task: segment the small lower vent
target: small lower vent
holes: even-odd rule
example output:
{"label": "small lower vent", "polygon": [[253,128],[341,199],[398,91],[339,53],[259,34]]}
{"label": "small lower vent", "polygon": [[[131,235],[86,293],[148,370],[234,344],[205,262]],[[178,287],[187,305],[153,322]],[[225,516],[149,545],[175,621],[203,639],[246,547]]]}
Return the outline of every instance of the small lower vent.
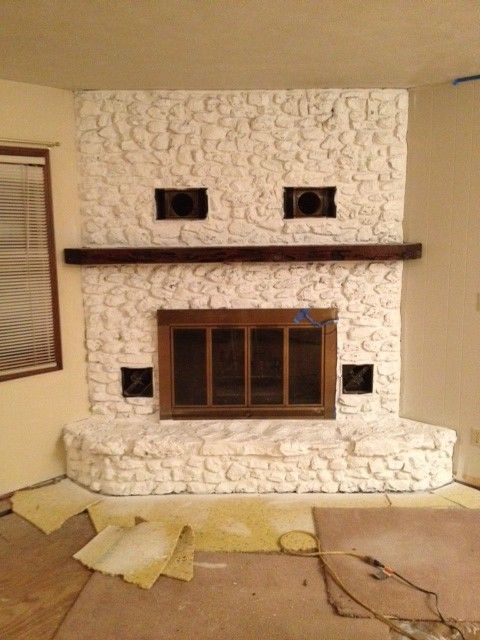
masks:
{"label": "small lower vent", "polygon": [[344,394],[358,394],[373,393],[373,364],[364,364],[362,365],[342,365],[342,389]]}
{"label": "small lower vent", "polygon": [[153,371],[152,367],[138,368],[133,368],[121,367],[122,385],[122,393],[123,397],[153,397]]}

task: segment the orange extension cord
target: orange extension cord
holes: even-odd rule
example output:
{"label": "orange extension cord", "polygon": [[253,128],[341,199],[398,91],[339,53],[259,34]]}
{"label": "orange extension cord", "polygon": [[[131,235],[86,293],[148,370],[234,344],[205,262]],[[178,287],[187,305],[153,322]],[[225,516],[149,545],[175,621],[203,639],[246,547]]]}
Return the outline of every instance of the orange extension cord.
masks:
{"label": "orange extension cord", "polygon": [[[336,550],[326,551],[321,551],[321,546],[318,536],[310,532],[302,530],[294,530],[285,533],[280,536],[278,543],[282,552],[289,555],[308,557],[318,557],[326,571],[337,585],[356,603],[369,612],[376,618],[385,624],[397,633],[412,640],[419,640],[417,636],[405,630],[396,624],[392,618],[372,608],[357,597],[342,581],[338,575],[325,559],[325,556],[334,555],[341,555],[355,557],[370,565],[384,570],[387,575],[393,575],[413,588],[434,597],[436,610],[440,621],[448,627],[458,632],[463,640],[465,640],[465,636],[459,628],[447,620],[442,614],[439,608],[438,601],[438,594],[420,587],[407,579],[393,569],[386,566],[378,560],[370,556],[365,555],[350,551],[340,551]],[[315,547],[310,550],[299,550],[288,547],[285,543],[285,538],[293,534],[301,534],[307,536],[315,541]]]}

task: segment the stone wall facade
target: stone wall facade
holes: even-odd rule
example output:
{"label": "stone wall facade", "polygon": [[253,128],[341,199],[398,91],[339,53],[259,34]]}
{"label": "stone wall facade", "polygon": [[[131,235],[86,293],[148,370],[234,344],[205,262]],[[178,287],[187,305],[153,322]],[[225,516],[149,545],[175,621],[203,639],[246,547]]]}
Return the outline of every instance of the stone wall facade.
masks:
{"label": "stone wall facade", "polygon": [[369,426],[339,426],[337,421],[294,420],[272,421],[232,420],[219,427],[218,421],[164,421],[160,423],[130,418],[126,420],[97,417],[68,424],[64,432],[67,455],[67,473],[70,478],[95,491],[111,495],[137,495],[183,493],[357,492],[426,490],[436,488],[452,481],[452,452],[456,436],[453,430],[403,419]]}
{"label": "stone wall facade", "polygon": [[[127,415],[156,413],[158,409],[157,381],[155,377],[155,398],[122,398],[119,367],[157,366],[157,355],[156,310],[160,308],[292,308],[337,306],[340,319],[337,326],[338,354],[337,418],[359,415],[366,419],[386,414],[398,415],[400,350],[400,324],[399,319],[401,263],[386,263],[268,265],[261,264],[141,266],[85,268],[83,282],[86,312],[89,382],[93,413]],[[341,390],[341,364],[374,363],[374,394],[342,395]]]}
{"label": "stone wall facade", "polygon": [[[401,242],[406,154],[407,92],[403,90],[297,90],[293,91],[204,92],[122,91],[78,92],[76,98],[84,246],[178,246]],[[160,308],[197,308],[338,307],[339,376],[337,411],[339,419],[398,414],[400,361],[400,319],[401,263],[349,263],[315,264],[227,264],[88,267],[82,270],[87,333],[89,387],[93,413],[111,415],[156,414],[159,400],[121,397],[120,366],[153,366],[157,364],[155,311]],[[154,188],[207,187],[210,213],[205,221],[159,221],[155,220]],[[284,220],[283,216],[283,188],[287,186],[337,186],[337,218]],[[361,396],[342,396],[340,389],[341,364],[374,363],[374,393]]]}

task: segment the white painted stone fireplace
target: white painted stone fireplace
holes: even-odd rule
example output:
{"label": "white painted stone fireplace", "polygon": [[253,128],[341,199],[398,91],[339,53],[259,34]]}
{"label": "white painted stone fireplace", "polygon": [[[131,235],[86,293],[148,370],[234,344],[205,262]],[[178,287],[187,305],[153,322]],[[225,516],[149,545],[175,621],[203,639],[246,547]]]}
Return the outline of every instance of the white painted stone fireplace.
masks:
{"label": "white painted stone fireplace", "polygon": [[[450,480],[454,432],[399,419],[401,262],[356,262],[152,264],[82,267],[92,419],[66,427],[69,476],[96,490],[114,494],[179,492],[412,490],[438,486]],[[406,155],[407,92],[402,90],[299,90],[294,91],[196,92],[80,92],[76,96],[84,246],[91,247],[185,247],[239,245],[373,243],[401,242]],[[336,421],[215,421],[158,421],[157,348],[155,314],[158,309],[280,308],[296,310],[307,307],[336,307],[338,314]],[[155,220],[154,188],[202,187],[207,189],[209,209],[206,221]],[[283,215],[283,188],[289,186],[336,186],[337,218],[285,219]],[[126,398],[121,395],[120,367],[154,367],[154,398]],[[374,392],[355,396],[342,393],[342,364],[374,364]]]}

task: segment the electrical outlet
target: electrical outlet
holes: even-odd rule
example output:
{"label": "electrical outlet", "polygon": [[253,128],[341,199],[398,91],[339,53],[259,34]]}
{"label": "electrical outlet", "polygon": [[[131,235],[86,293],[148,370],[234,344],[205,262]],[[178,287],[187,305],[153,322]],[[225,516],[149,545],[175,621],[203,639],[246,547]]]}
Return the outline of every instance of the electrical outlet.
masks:
{"label": "electrical outlet", "polygon": [[471,432],[471,442],[473,445],[480,446],[480,429],[472,429]]}

